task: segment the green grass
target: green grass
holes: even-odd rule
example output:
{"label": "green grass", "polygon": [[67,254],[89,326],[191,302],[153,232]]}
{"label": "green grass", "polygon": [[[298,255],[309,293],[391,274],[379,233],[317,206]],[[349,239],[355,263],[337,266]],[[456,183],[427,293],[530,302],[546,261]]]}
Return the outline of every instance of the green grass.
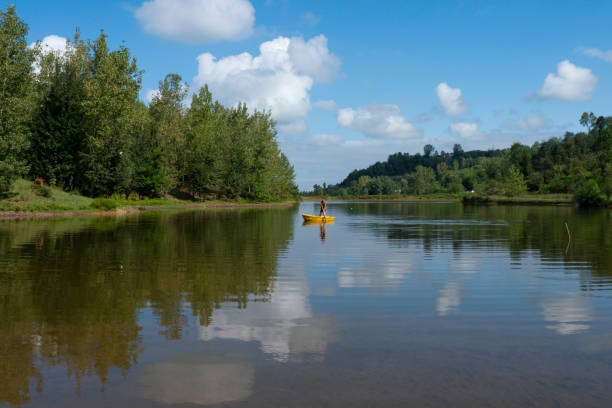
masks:
{"label": "green grass", "polygon": [[217,200],[201,202],[197,202],[172,198],[168,199],[155,199],[133,200],[124,197],[102,198],[93,199],[74,193],[69,193],[60,189],[46,186],[42,189],[29,180],[19,179],[13,185],[10,192],[0,195],[0,211],[39,211],[68,212],[102,210],[113,210],[118,208],[143,207],[153,208],[158,207],[173,207],[177,208],[190,206],[205,207],[223,204],[262,204],[260,202],[241,199],[235,200]]}
{"label": "green grass", "polygon": [[50,189],[50,196],[47,197],[37,194],[33,188],[34,184],[30,181],[22,179],[18,179],[13,185],[10,192],[0,196],[0,210],[7,211],[76,211],[91,208],[92,199],[76,194],[65,192],[57,188],[44,187]]}

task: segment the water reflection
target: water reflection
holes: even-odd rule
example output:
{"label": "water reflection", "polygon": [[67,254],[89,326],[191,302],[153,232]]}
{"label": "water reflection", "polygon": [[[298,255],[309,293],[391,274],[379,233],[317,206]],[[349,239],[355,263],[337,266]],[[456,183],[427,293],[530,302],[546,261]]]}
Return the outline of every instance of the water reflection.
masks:
{"label": "water reflection", "polygon": [[152,309],[162,336],[169,340],[180,339],[186,323],[183,306],[186,302],[203,325],[208,324],[215,309],[227,301],[243,309],[249,301],[264,301],[269,297],[279,252],[285,248],[292,235],[293,217],[290,211],[277,212],[257,211],[179,213],[171,215],[151,214],[125,218],[117,218],[16,222],[0,223],[0,293],[2,304],[0,311],[0,362],[0,400],[15,405],[23,404],[30,399],[30,378],[38,379],[37,391],[41,391],[44,384],[40,367],[66,366],[69,377],[74,378],[77,392],[84,377],[95,375],[103,386],[107,383],[111,366],[127,372],[144,349],[138,311],[147,306]]}
{"label": "water reflection", "polygon": [[[475,384],[494,376],[490,367],[501,367],[507,373],[492,383],[495,391],[508,392],[507,378],[515,378],[516,389],[529,390],[550,372],[567,373],[567,363],[579,375],[596,372],[595,361],[608,362],[612,308],[612,219],[609,211],[585,212],[570,208],[503,207],[465,207],[456,204],[328,203],[343,222],[300,226],[299,209],[149,214],[124,218],[0,222],[0,404],[27,405],[35,391],[54,396],[48,377],[53,368],[64,369],[78,394],[89,377],[95,378],[111,402],[123,403],[125,395],[136,396],[149,404],[227,404],[270,405],[279,387],[298,387],[294,397],[305,406],[321,405],[323,400],[299,400],[323,374],[333,384],[351,383],[338,392],[356,388],[351,381],[357,378],[365,396],[384,383],[392,396],[410,391],[423,406],[437,400],[422,390],[438,393],[443,384]],[[599,359],[563,360],[576,344]],[[534,355],[540,356],[539,377],[530,377],[529,367]],[[485,386],[465,401],[485,401]],[[562,380],[558,386],[550,382],[548,392],[567,390]],[[567,252],[566,219],[572,231],[572,243]],[[124,375],[132,386],[118,389]],[[403,385],[390,386],[399,374]],[[588,383],[577,384],[599,386],[595,376]],[[260,387],[270,381],[266,393]]]}
{"label": "water reflection", "polygon": [[203,355],[189,355],[189,361],[183,361],[185,356],[170,355],[169,361],[156,363],[145,367],[138,379],[137,390],[139,396],[145,399],[166,404],[189,404],[206,405],[235,402],[245,400],[251,395],[255,377],[255,371],[253,366],[245,363],[233,362],[224,362],[218,357]]}
{"label": "water reflection", "polygon": [[577,333],[588,330],[591,326],[587,323],[593,320],[593,311],[589,299],[573,294],[566,294],[566,296],[559,298],[551,298],[543,299],[541,303],[544,319],[553,324],[545,327],[553,330],[562,335],[568,335]]}

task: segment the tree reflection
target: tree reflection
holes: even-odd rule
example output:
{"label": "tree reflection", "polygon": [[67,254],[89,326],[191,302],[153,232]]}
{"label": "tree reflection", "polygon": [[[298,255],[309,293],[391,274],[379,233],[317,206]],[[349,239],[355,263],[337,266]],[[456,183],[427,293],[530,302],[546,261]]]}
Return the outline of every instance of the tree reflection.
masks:
{"label": "tree reflection", "polygon": [[0,224],[0,354],[0,401],[19,406],[29,400],[31,379],[36,379],[38,392],[43,389],[41,367],[65,366],[69,377],[74,377],[78,391],[84,376],[96,375],[104,389],[111,367],[120,368],[125,374],[137,360],[143,346],[141,331],[138,321],[140,309],[151,307],[160,328],[160,334],[169,339],[180,339],[187,319],[184,313],[187,306],[204,326],[209,323],[212,312],[224,302],[234,302],[243,309],[248,302],[268,299],[279,253],[292,237],[293,211],[271,210],[184,212],[172,214],[145,214],[123,218],[87,218],[67,220],[6,222]]}

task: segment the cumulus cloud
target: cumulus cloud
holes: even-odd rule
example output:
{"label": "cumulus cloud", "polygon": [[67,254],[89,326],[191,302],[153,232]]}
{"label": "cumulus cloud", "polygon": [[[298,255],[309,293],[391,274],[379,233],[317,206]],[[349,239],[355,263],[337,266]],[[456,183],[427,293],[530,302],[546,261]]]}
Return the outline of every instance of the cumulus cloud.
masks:
{"label": "cumulus cloud", "polygon": [[558,64],[557,73],[549,73],[537,94],[540,98],[547,99],[552,99],[568,101],[584,101],[590,99],[593,91],[598,81],[598,77],[592,73],[590,69],[579,67],[573,64],[568,60],[564,60]]}
{"label": "cumulus cloud", "polygon": [[[34,42],[29,45],[28,48],[33,49],[39,47],[42,54],[46,54],[53,53],[57,55],[63,55],[72,48],[67,38],[55,35],[51,35],[44,37],[42,41]],[[33,68],[35,73],[39,74],[41,69],[39,59],[33,63]]]}
{"label": "cumulus cloud", "polygon": [[333,100],[321,100],[313,103],[313,106],[324,110],[333,111],[337,110],[337,105],[335,101]]}
{"label": "cumulus cloud", "polygon": [[309,137],[311,142],[319,146],[337,145],[341,144],[343,140],[340,135],[330,134],[314,134]]}
{"label": "cumulus cloud", "polygon": [[393,104],[371,104],[355,109],[349,108],[339,109],[337,117],[337,121],[340,126],[360,132],[370,137],[379,138],[393,138],[397,139],[414,138],[421,135],[421,131],[403,117],[398,106]]}
{"label": "cumulus cloud", "polygon": [[291,60],[297,72],[304,75],[311,77],[317,82],[329,82],[337,72],[340,66],[340,59],[329,51],[327,44],[327,38],[321,34],[306,41],[300,37],[295,37],[290,40],[288,51]]}
{"label": "cumulus cloud", "polygon": [[208,43],[223,40],[235,40],[247,37],[252,33],[255,19],[255,9],[248,0],[151,0],[143,3],[135,12],[135,16],[145,30],[150,33],[174,41],[193,43]]}
{"label": "cumulus cloud", "polygon": [[440,104],[443,109],[445,114],[450,115],[456,115],[465,113],[467,110],[467,104],[461,97],[462,92],[460,88],[454,88],[450,87],[447,83],[443,82],[436,87],[436,93],[438,97]]}
{"label": "cumulus cloud", "polygon": [[484,138],[484,134],[479,128],[478,123],[472,122],[457,122],[452,124],[451,124],[449,129],[451,133],[455,134],[465,139],[470,140],[481,140]]}
{"label": "cumulus cloud", "polygon": [[608,50],[606,51],[594,48],[589,48],[584,50],[584,53],[590,56],[596,57],[601,59],[607,62],[612,62],[612,50]]}
{"label": "cumulus cloud", "polygon": [[[217,59],[210,53],[201,54],[197,59],[199,64],[198,73],[193,82],[196,90],[208,83],[211,92],[222,102],[231,106],[243,101],[250,108],[270,111],[273,118],[282,126],[298,121],[303,121],[307,116],[311,108],[309,92],[315,82],[329,79],[340,64],[338,58],[327,50],[327,39],[321,35],[308,41],[298,38],[279,37],[273,40],[262,43],[259,48],[260,54],[254,57],[249,52]],[[296,49],[309,56],[310,61],[305,61],[303,55],[296,55]]]}
{"label": "cumulus cloud", "polygon": [[67,38],[55,35],[51,35],[44,37],[42,41],[31,43],[29,46],[30,50],[36,47],[36,45],[40,45],[41,52],[46,53],[54,53],[63,54],[67,51],[69,46]]}

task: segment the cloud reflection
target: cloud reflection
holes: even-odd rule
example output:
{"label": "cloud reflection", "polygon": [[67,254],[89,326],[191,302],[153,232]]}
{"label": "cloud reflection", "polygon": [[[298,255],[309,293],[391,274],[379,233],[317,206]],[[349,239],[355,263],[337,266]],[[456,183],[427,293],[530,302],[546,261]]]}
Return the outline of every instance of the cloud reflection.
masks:
{"label": "cloud reflection", "polygon": [[439,295],[436,300],[436,309],[437,313],[441,316],[447,316],[450,312],[458,310],[458,308],[461,302],[461,298],[462,286],[457,282],[452,280],[445,283],[440,290]]}
{"label": "cloud reflection", "polygon": [[559,335],[569,335],[588,330],[592,326],[584,323],[593,320],[593,313],[591,305],[587,298],[573,295],[571,297],[546,299],[542,300],[541,304],[543,311],[544,319],[548,322],[553,322],[554,324],[545,326],[550,329],[554,329]]}
{"label": "cloud reflection", "polygon": [[244,341],[256,341],[260,343],[263,352],[271,355],[276,361],[285,362],[294,359],[299,359],[299,355],[307,353],[315,354],[322,358],[327,348],[327,342],[335,340],[333,326],[327,317],[313,317],[308,299],[309,287],[305,278],[288,277],[278,280],[276,286],[267,302],[250,302],[246,309],[232,308],[222,308],[215,311],[210,325],[199,327],[199,339],[206,341],[217,339],[232,339]]}

